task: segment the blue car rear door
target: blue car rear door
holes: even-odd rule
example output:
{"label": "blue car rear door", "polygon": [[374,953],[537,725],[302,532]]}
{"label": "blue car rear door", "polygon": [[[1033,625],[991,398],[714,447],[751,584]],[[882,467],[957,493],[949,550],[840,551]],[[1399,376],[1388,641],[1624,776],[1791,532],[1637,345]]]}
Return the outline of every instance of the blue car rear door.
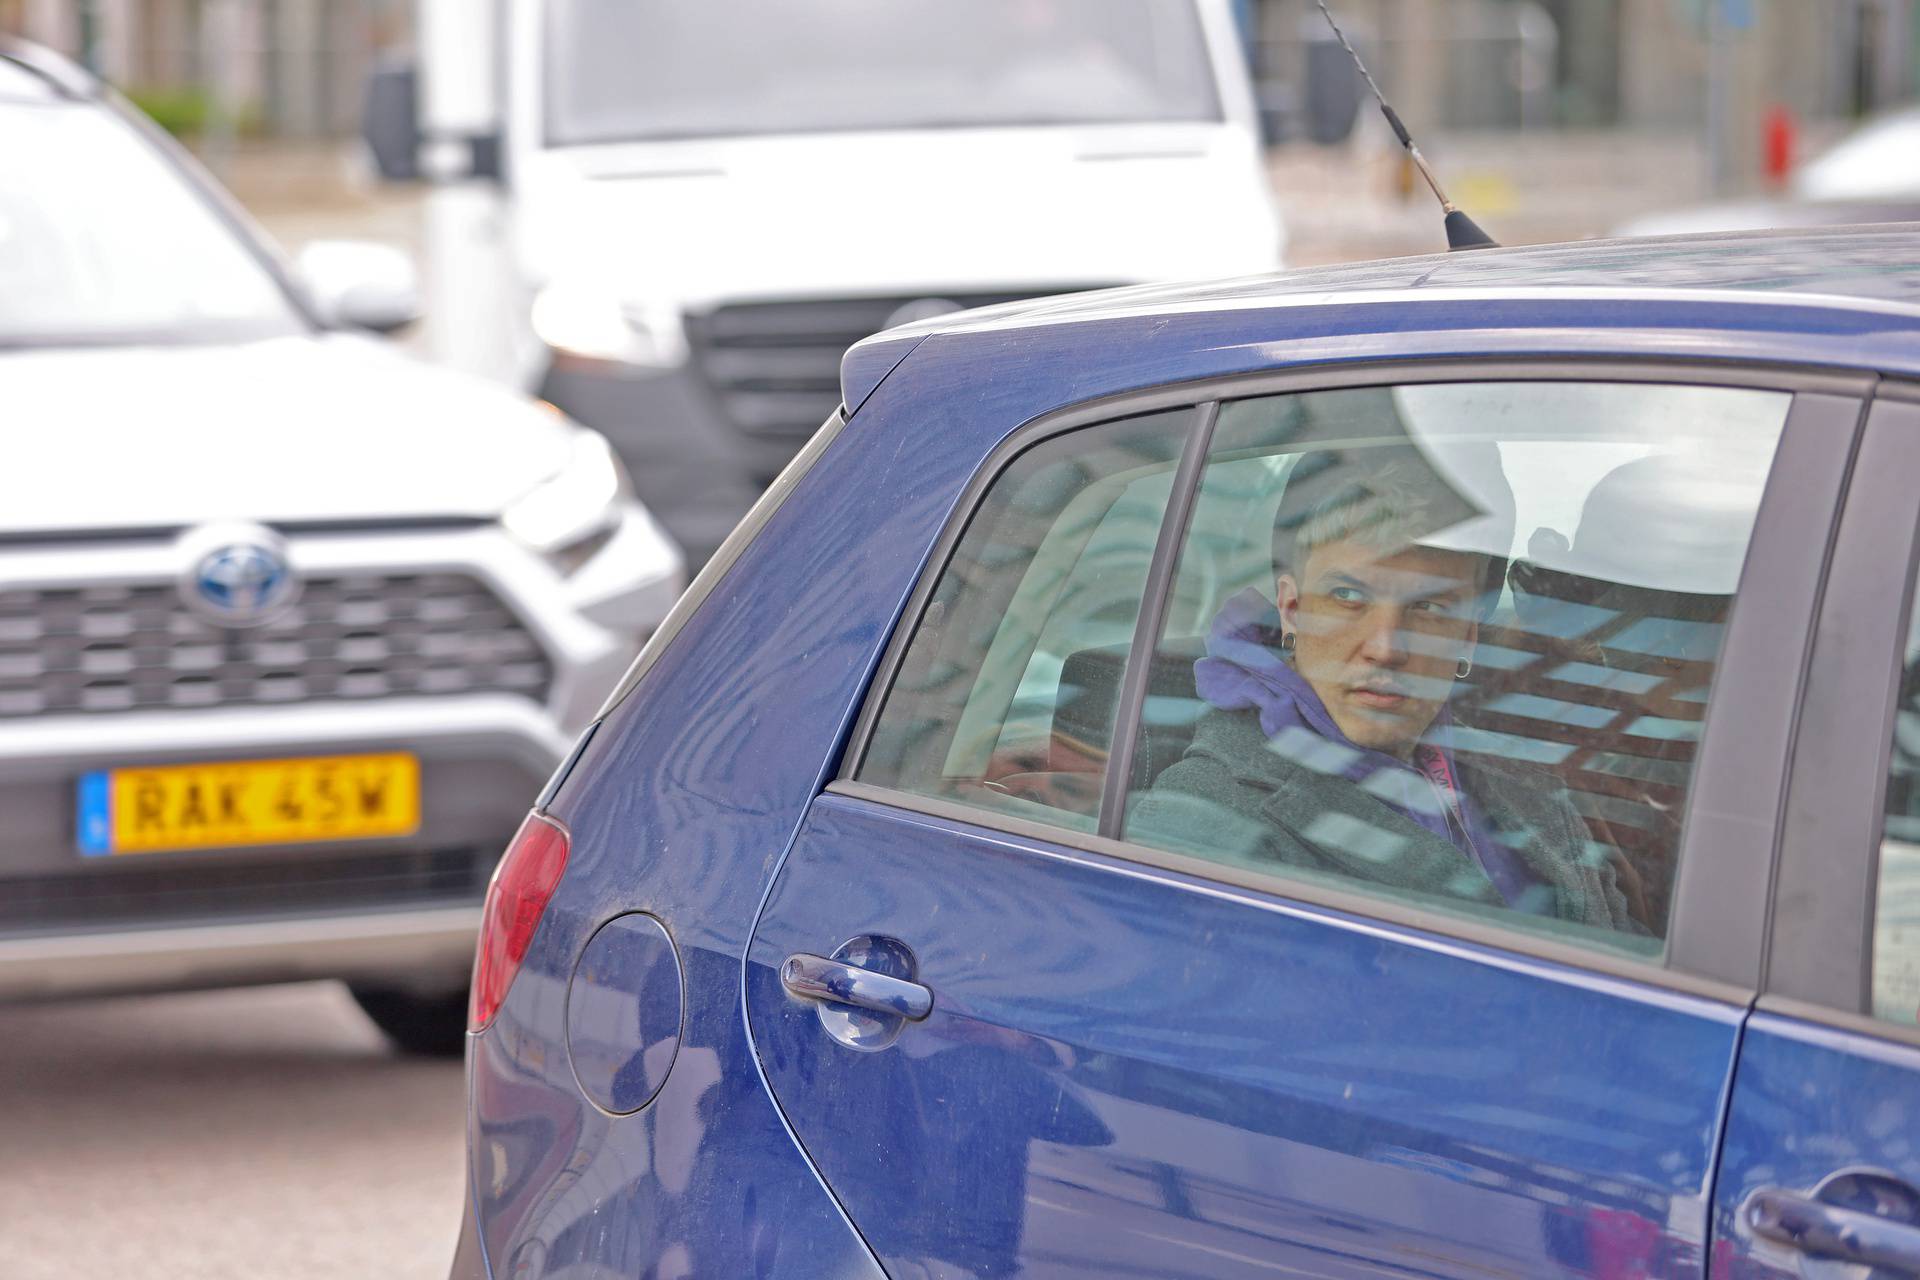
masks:
{"label": "blue car rear door", "polygon": [[1920,1274],[1920,632],[1914,627],[1915,532],[1920,526],[1920,394],[1892,385],[1876,396],[1838,538],[1818,631],[1786,813],[1766,988],[1743,1038],[1716,1201],[1713,1275],[1718,1276],[1907,1276]]}
{"label": "blue car rear door", "polygon": [[1740,1032],[1758,982],[1776,815],[1753,801],[1781,783],[1830,531],[1859,425],[1858,387],[1747,372],[1467,363],[1240,382],[1063,414],[1021,429],[981,472],[907,609],[836,781],[813,803],[764,903],[745,969],[749,1027],[769,1086],[809,1159],[894,1276],[1700,1275],[1705,1260],[1716,1153]]}

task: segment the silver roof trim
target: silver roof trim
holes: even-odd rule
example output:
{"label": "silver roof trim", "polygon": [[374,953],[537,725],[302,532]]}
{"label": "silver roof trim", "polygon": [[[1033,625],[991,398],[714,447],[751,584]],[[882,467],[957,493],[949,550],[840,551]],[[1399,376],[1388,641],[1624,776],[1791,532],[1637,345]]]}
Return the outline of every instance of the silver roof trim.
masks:
{"label": "silver roof trim", "polygon": [[1120,304],[1096,309],[1083,305],[1053,309],[1042,307],[1007,316],[989,316],[940,327],[933,321],[926,330],[908,329],[889,331],[896,338],[912,333],[961,335],[1120,319],[1352,305],[1483,302],[1571,302],[1588,301],[1702,303],[1738,306],[1807,307],[1888,316],[1920,322],[1920,304],[1827,293],[1787,291],[1769,292],[1732,288],[1685,288],[1565,286],[1497,287],[1416,287],[1265,294],[1218,298],[1157,299],[1132,305]]}

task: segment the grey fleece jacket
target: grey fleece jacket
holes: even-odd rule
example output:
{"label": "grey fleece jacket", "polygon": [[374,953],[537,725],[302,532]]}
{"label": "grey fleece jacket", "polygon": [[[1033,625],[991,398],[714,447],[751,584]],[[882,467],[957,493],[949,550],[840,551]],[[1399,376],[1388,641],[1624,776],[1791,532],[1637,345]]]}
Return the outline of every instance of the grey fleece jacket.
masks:
{"label": "grey fleece jacket", "polygon": [[[1467,854],[1342,776],[1317,770],[1278,752],[1263,734],[1254,711],[1213,708],[1202,716],[1184,758],[1165,770],[1129,815],[1125,838],[1268,872],[1287,867],[1330,873],[1409,894],[1438,896],[1496,908],[1505,905],[1492,882]],[[1551,901],[1519,904],[1543,916],[1636,934],[1645,932],[1632,919],[1603,851],[1589,849],[1585,826],[1554,775],[1516,765],[1495,767],[1460,762],[1460,784],[1479,804],[1498,839],[1522,859],[1540,883],[1529,892],[1551,895]]]}

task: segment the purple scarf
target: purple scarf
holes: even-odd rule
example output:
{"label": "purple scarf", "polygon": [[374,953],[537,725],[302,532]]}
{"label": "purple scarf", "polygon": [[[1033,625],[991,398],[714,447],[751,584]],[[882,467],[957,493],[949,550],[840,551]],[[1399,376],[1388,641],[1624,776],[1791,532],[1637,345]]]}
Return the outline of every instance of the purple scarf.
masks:
{"label": "purple scarf", "polygon": [[1449,841],[1478,865],[1509,905],[1520,905],[1527,891],[1539,883],[1519,857],[1492,834],[1478,804],[1460,787],[1449,744],[1450,716],[1444,706],[1408,763],[1384,752],[1358,746],[1344,734],[1307,681],[1278,653],[1280,619],[1274,603],[1250,588],[1228,600],[1211,625],[1206,656],[1194,664],[1197,693],[1210,705],[1227,710],[1257,710],[1262,733],[1291,759],[1319,771],[1341,775],[1422,828]]}

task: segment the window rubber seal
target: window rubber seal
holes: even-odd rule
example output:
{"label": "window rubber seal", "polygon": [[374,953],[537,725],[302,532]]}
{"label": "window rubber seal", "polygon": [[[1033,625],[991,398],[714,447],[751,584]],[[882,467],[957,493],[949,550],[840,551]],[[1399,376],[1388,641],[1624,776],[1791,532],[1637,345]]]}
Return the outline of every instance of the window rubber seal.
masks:
{"label": "window rubber seal", "polygon": [[1168,502],[1156,540],[1120,686],[1097,819],[1097,832],[1105,838],[1120,839],[1125,817],[1125,806],[1151,674],[1152,658],[1164,620],[1220,409],[1219,400],[1199,404],[1172,480]]}
{"label": "window rubber seal", "polygon": [[[1920,457],[1920,403],[1885,386],[1870,408],[1835,542],[1831,568],[1813,643],[1816,657],[1823,647],[1845,660],[1813,664],[1802,703],[1808,732],[1800,737],[1785,798],[1786,815],[1775,885],[1764,986],[1769,999],[1865,1020],[1890,1032],[1907,1028],[1872,1019],[1872,975],[1880,864],[1906,640],[1915,601],[1916,555],[1920,555],[1920,507],[1912,496],[1910,478]],[[1882,580],[1898,574],[1892,589]]]}

